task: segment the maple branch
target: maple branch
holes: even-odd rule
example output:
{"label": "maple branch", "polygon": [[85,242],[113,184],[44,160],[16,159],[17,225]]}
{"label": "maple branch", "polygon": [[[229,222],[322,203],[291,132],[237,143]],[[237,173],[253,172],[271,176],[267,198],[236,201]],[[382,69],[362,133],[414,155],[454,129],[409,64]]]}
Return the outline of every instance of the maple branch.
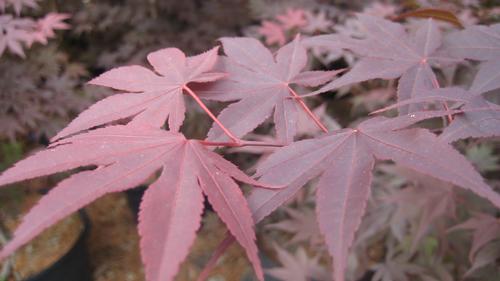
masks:
{"label": "maple branch", "polygon": [[240,143],[241,141],[238,137],[234,136],[220,121],[201,100],[190,88],[185,85],[184,84],[183,88],[198,104],[211,118],[217,125],[219,125],[222,130],[232,141],[236,143]]}
{"label": "maple branch", "polygon": [[286,145],[279,143],[278,143],[256,142],[258,141],[247,141],[241,140],[238,142],[214,142],[202,140],[201,139],[200,143],[207,146],[217,146],[238,147],[252,146],[265,147],[282,147]]}
{"label": "maple branch", "polygon": [[328,133],[328,129],[323,125],[319,119],[308,107],[300,96],[289,86],[287,86],[292,96],[299,104],[311,118],[315,123],[323,132]]}

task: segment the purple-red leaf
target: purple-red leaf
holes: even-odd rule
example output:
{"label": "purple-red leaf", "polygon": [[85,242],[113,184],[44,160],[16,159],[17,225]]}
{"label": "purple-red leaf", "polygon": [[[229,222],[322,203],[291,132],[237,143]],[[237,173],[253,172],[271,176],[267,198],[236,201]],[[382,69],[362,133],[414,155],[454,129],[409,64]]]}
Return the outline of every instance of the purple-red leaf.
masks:
{"label": "purple-red leaf", "polygon": [[498,60],[500,57],[500,24],[495,24],[490,26],[474,26],[468,27],[464,30],[458,31],[451,34],[445,39],[446,50],[457,57],[483,61]]}
{"label": "purple-red leaf", "polygon": [[319,224],[329,246],[330,253],[334,258],[336,280],[343,280],[348,249],[352,242],[365,208],[370,189],[371,170],[375,159],[392,160],[398,164],[450,183],[469,189],[500,207],[500,196],[489,187],[466,159],[448,144],[439,140],[435,135],[424,129],[401,129],[427,118],[441,116],[446,112],[436,112],[428,114],[413,114],[392,119],[384,118],[373,118],[362,123],[355,129],[345,129],[311,140],[300,141],[279,149],[259,166],[257,173],[261,180],[275,185],[288,185],[282,190],[254,190],[248,199],[256,223],[280,206],[295,194],[300,188],[317,175],[321,175],[318,185],[317,202]]}
{"label": "purple-red leaf", "polygon": [[472,262],[474,258],[481,248],[493,240],[498,238],[500,234],[500,223],[499,219],[488,214],[478,213],[473,217],[462,223],[451,228],[449,231],[462,230],[460,229],[470,230],[474,231],[473,235],[473,239],[472,246],[469,253],[469,260]]}
{"label": "purple-red leaf", "polygon": [[49,148],[21,161],[0,176],[0,186],[6,184],[85,166],[97,165],[96,169],[76,174],[63,181],[52,190],[30,211],[14,234],[13,239],[0,251],[0,258],[4,258],[49,226],[106,193],[120,191],[137,186],[160,169],[162,174],[146,193],[142,204],[139,224],[143,258],[145,262],[148,280],[155,281],[173,280],[180,264],[185,257],[195,237],[195,232],[199,226],[204,193],[231,232],[245,249],[259,279],[263,281],[263,275],[257,253],[252,216],[242,192],[232,178],[248,183],[262,185],[247,176],[217,154],[205,148],[196,141],[187,140],[180,134],[153,128],[129,125],[107,127],[64,139],[54,144]]}
{"label": "purple-red leaf", "polygon": [[188,58],[177,48],[168,48],[153,52],[148,55],[148,60],[157,73],[141,66],[126,66],[113,69],[90,81],[90,84],[108,87],[134,93],[119,94],[107,98],[95,104],[81,114],[51,140],[53,141],[81,131],[127,117],[135,116],[134,121],[143,126],[162,127],[168,117],[169,130],[178,131],[184,120],[185,108],[182,89],[186,84],[193,82],[210,82],[225,77],[225,73],[215,72],[210,72],[216,63],[218,47],[202,54]]}
{"label": "purple-red leaf", "polygon": [[[438,86],[436,78],[431,68],[431,64],[443,62],[448,63],[454,60],[439,54],[438,49],[441,45],[441,33],[432,19],[427,20],[413,35],[408,34],[402,25],[380,18],[359,13],[358,18],[367,30],[367,38],[362,40],[346,38],[341,46],[352,51],[361,57],[360,61],[346,74],[308,95],[313,95],[333,90],[348,85],[376,78],[391,79],[401,77],[398,88],[398,98],[400,102],[417,96],[421,91],[431,89]],[[310,45],[324,46],[329,44],[329,40],[319,40],[309,39]],[[408,108],[403,108],[400,113],[404,114],[408,113]],[[334,46],[339,45],[334,42]]]}
{"label": "purple-red leaf", "polygon": [[[218,117],[225,126],[238,137],[242,137],[262,123],[274,113],[274,122],[276,126],[277,135],[281,141],[291,142],[296,133],[297,119],[297,101],[289,98],[293,96],[291,84],[312,85],[318,85],[326,82],[333,78],[335,72],[321,72],[314,74],[309,72],[301,73],[307,62],[306,49],[302,46],[299,36],[294,41],[280,48],[275,56],[257,40],[249,38],[222,38],[221,41],[228,59],[222,61],[221,69],[229,73],[228,79],[220,81],[202,93],[201,97],[209,99],[222,100],[240,100],[225,108]],[[208,139],[214,141],[223,141],[228,140],[219,126],[214,124],[208,134]]]}
{"label": "purple-red leaf", "polygon": [[142,200],[138,227],[141,238],[141,255],[145,266],[146,280],[172,280],[178,270],[180,264],[188,254],[189,249],[195,238],[195,234],[200,225],[201,215],[203,208],[203,198],[202,191],[197,186],[197,178],[192,176],[194,165],[183,155],[186,151],[175,151],[164,165],[166,166],[158,180],[147,189]]}
{"label": "purple-red leaf", "polygon": [[318,183],[316,196],[318,219],[321,231],[324,235],[329,251],[332,255],[334,264],[334,276],[335,280],[344,280],[344,270],[346,266],[348,251],[354,239],[355,232],[359,227],[366,208],[367,201],[369,197],[372,177],[371,172],[374,166],[375,160],[361,138],[359,138],[353,135],[330,156],[335,158],[328,170],[323,175]]}

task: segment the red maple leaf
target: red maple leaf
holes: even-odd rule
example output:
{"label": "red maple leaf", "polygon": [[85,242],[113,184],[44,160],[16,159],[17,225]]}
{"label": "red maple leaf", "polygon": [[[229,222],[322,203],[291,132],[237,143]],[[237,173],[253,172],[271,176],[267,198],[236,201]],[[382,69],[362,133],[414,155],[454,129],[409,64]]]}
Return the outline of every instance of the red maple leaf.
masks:
{"label": "red maple leaf", "polygon": [[175,48],[168,48],[153,52],[148,55],[148,60],[157,73],[141,66],[126,66],[113,69],[90,81],[90,84],[109,87],[128,92],[111,96],[96,103],[77,117],[51,140],[55,140],[81,131],[127,117],[134,116],[132,123],[160,128],[168,117],[169,130],[178,131],[184,120],[185,108],[183,94],[184,90],[193,97],[197,98],[187,86],[188,83],[213,81],[222,78],[225,74],[211,71],[217,59],[217,47],[200,55],[186,58],[180,50]]}
{"label": "red maple leaf", "polygon": [[313,139],[300,141],[279,149],[261,164],[256,173],[263,181],[288,187],[280,190],[256,190],[249,196],[248,201],[253,213],[254,219],[257,223],[289,199],[304,185],[314,177],[321,175],[317,187],[316,201],[319,225],[334,261],[334,280],[344,280],[344,270],[347,258],[348,250],[351,245],[362,218],[370,192],[371,174],[376,159],[393,161],[402,166],[410,168],[419,172],[470,190],[500,206],[500,196],[491,189],[468,161],[448,144],[438,139],[435,135],[424,129],[416,128],[402,129],[421,120],[446,114],[442,112],[420,112],[411,115],[390,119],[379,117],[364,121],[354,129],[345,129]]}
{"label": "red maple leaf", "polygon": [[[293,84],[313,87],[326,83],[338,73],[334,71],[309,71],[301,72],[306,65],[307,61],[306,51],[300,42],[300,38],[296,37],[294,41],[280,48],[275,56],[257,40],[249,38],[225,38],[221,39],[227,59],[221,60],[223,64],[223,70],[228,73],[228,78],[216,83],[202,94],[204,98],[224,101],[233,100],[240,100],[225,108],[217,118],[237,137],[242,137],[262,123],[274,112],[274,121],[278,139],[285,142],[291,142],[296,133],[296,127],[298,116],[298,106],[309,113],[320,127],[321,125],[315,116],[300,99],[293,100],[289,97],[299,97],[292,88]],[[218,125],[214,125],[208,133],[208,139],[214,141],[220,141],[227,139]]]}
{"label": "red maple leaf", "polygon": [[244,248],[261,281],[263,275],[257,253],[251,213],[242,192],[233,179],[251,184],[259,183],[248,177],[235,166],[217,154],[204,148],[197,140],[186,140],[183,135],[154,128],[129,125],[126,126],[112,126],[67,138],[55,143],[47,149],[19,162],[0,176],[0,185],[6,185],[15,182],[85,166],[97,166],[97,168],[77,173],[62,181],[45,196],[40,201],[25,217],[22,223],[16,230],[13,239],[0,251],[0,259],[5,258],[49,226],[107,193],[121,191],[135,187],[160,170],[161,174],[145,193],[139,217],[139,231],[141,235],[141,252],[146,268],[147,280],[172,280],[195,238],[195,232],[199,228],[203,206],[203,194],[205,194],[217,213]]}

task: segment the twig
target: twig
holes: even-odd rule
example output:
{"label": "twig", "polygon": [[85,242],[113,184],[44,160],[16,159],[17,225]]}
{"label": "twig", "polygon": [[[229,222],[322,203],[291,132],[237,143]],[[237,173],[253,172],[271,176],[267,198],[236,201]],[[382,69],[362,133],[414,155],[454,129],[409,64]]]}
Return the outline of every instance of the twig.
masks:
{"label": "twig", "polygon": [[266,147],[282,147],[286,145],[279,143],[271,143],[252,141],[246,141],[242,140],[238,143],[234,142],[214,142],[203,140],[201,140],[200,143],[207,146],[216,146],[237,147],[253,146]]}
{"label": "twig", "polygon": [[292,96],[299,104],[310,117],[321,130],[326,133],[328,132],[328,130],[325,125],[323,125],[321,121],[319,119],[308,107],[303,100],[292,88],[288,86],[289,91]]}
{"label": "twig", "polygon": [[203,102],[189,87],[185,86],[183,86],[183,88],[198,104],[211,118],[223,131],[232,141],[236,143],[240,143],[241,141],[238,137],[234,136],[218,119]]}

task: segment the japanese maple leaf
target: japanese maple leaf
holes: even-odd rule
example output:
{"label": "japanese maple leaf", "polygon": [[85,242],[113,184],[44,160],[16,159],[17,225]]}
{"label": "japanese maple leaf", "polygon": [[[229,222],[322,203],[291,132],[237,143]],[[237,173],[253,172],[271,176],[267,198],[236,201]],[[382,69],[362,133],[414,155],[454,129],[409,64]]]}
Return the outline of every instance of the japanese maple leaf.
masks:
{"label": "japanese maple leaf", "polygon": [[408,169],[400,168],[396,170],[403,176],[414,183],[413,185],[400,190],[400,192],[394,195],[395,202],[399,203],[401,206],[406,205],[413,205],[421,212],[417,227],[413,236],[411,247],[411,252],[413,253],[431,225],[437,220],[441,218],[454,218],[456,210],[456,200],[457,196],[452,185],[416,172]]}
{"label": "japanese maple leaf", "polygon": [[265,41],[267,45],[271,45],[276,44],[280,46],[284,45],[286,43],[286,39],[285,34],[283,29],[280,25],[275,23],[271,21],[263,21],[261,26],[259,27],[258,32],[260,34],[265,37]]}
{"label": "japanese maple leaf", "polygon": [[290,30],[295,28],[299,28],[304,26],[307,25],[307,21],[305,11],[301,9],[294,9],[288,8],[285,13],[276,16],[277,19],[282,25],[285,30]]}
{"label": "japanese maple leaf", "polygon": [[453,142],[462,139],[473,137],[477,138],[484,137],[500,136],[500,105],[492,103],[483,97],[484,93],[500,88],[500,71],[495,75],[491,75],[500,68],[500,61],[483,62],[468,91],[458,88],[444,88],[421,92],[419,97],[412,98],[395,104],[378,111],[378,112],[397,107],[418,103],[433,103],[437,101],[453,101],[463,105],[462,109],[463,113],[456,115],[450,125],[445,128],[440,136],[441,139],[447,142]]}
{"label": "japanese maple leaf", "polygon": [[309,11],[305,13],[306,17],[307,25],[302,28],[305,32],[312,33],[310,34],[317,32],[326,32],[330,30],[333,26],[333,22],[332,21],[327,19],[327,15],[325,11],[319,11],[319,12],[315,14]]}
{"label": "japanese maple leaf", "polygon": [[178,131],[183,122],[185,113],[185,105],[183,97],[183,91],[188,83],[213,81],[222,78],[225,74],[209,72],[217,61],[217,47],[202,54],[186,58],[183,52],[175,48],[168,48],[150,53],[147,57],[155,72],[138,65],[119,67],[111,70],[90,81],[90,84],[108,87],[127,92],[108,97],[96,103],[77,117],[51,140],[55,140],[81,131],[127,117],[134,116],[132,123],[158,127],[162,127],[168,117],[169,130]]}
{"label": "japanese maple leaf", "polygon": [[[380,18],[363,14],[358,14],[359,19],[367,31],[367,37],[363,39],[343,38],[333,34],[329,44],[326,36],[315,38],[308,39],[308,44],[313,45],[317,44],[321,45],[328,44],[338,45],[338,40],[345,41],[340,44],[361,57],[351,70],[344,75],[309,95],[313,95],[340,88],[340,87],[376,78],[389,79],[401,78],[398,85],[398,102],[417,96],[421,91],[428,90],[438,87],[437,80],[431,66],[432,64],[449,63],[458,60],[442,55],[438,50],[442,42],[441,33],[432,19],[427,20],[417,31],[413,36],[406,32],[403,25]],[[400,113],[404,114],[408,112],[409,108],[401,108]]]}
{"label": "japanese maple leaf", "polygon": [[[202,94],[204,98],[224,101],[233,100],[240,100],[225,108],[217,118],[236,136],[242,137],[262,123],[274,112],[274,120],[277,138],[282,141],[291,142],[296,133],[296,125],[298,117],[297,104],[306,109],[305,104],[300,100],[291,99],[292,96],[298,96],[291,87],[294,84],[305,86],[317,86],[325,83],[334,77],[337,72],[321,71],[309,71],[301,72],[307,62],[307,56],[306,51],[300,42],[300,38],[296,37],[294,41],[284,46],[277,51],[276,57],[256,39],[250,38],[222,38],[221,41],[228,59],[222,60],[224,71],[229,73],[228,78],[218,82]],[[214,125],[208,133],[208,139],[214,141],[221,141],[227,139],[218,125]]]}
{"label": "japanese maple leaf", "polygon": [[12,240],[0,251],[0,259],[5,258],[49,226],[107,193],[122,191],[137,186],[159,171],[162,171],[156,180],[147,190],[142,200],[139,217],[139,232],[141,236],[141,252],[145,265],[147,280],[154,281],[172,280],[195,238],[195,232],[199,228],[203,206],[203,193],[207,196],[210,203],[245,250],[256,271],[258,278],[264,280],[258,257],[251,213],[242,192],[233,179],[252,184],[259,184],[243,173],[235,166],[210,150],[205,149],[197,140],[187,140],[181,134],[153,128],[128,125],[102,128],[61,140],[47,149],[19,162],[0,176],[0,185],[5,185],[19,181],[90,165],[98,168],[77,173],[62,181],[47,194],[40,201],[25,217],[22,223],[16,230]]}
{"label": "japanese maple leaf", "polygon": [[477,254],[485,245],[494,240],[500,238],[500,220],[497,218],[485,213],[477,213],[475,216],[462,223],[451,228],[449,231],[464,230],[473,230],[473,240],[471,248],[469,254],[469,260],[473,263],[474,258]]}
{"label": "japanese maple leaf", "polygon": [[466,272],[463,277],[466,278],[471,277],[479,269],[488,265],[495,265],[497,260],[500,258],[500,240],[489,243],[487,247],[483,247],[479,250],[475,256],[470,268]]}
{"label": "japanese maple leaf", "polygon": [[[55,30],[65,30],[70,28],[70,25],[63,21],[70,18],[70,14],[52,13],[48,13],[45,17],[38,20],[36,25],[35,32],[32,33],[33,41],[36,41],[42,44],[47,44],[47,39],[55,37]],[[31,45],[31,41],[30,43],[27,45]]]}
{"label": "japanese maple leaf", "polygon": [[489,26],[472,26],[460,31],[455,32],[446,37],[445,43],[446,51],[452,55],[461,58],[475,60],[484,62],[480,66],[479,72],[476,77],[480,76],[481,84],[487,85],[491,89],[481,89],[481,93],[500,87],[500,24],[497,24]]}
{"label": "japanese maple leaf", "polygon": [[32,41],[32,31],[34,24],[33,20],[27,19],[17,19],[8,14],[6,15],[0,15],[0,56],[4,53],[6,49],[15,54],[23,58],[25,57],[23,48],[23,44],[27,44]]}
{"label": "japanese maple leaf", "polygon": [[446,51],[455,56],[474,60],[483,61],[500,60],[500,24],[495,24],[490,26],[482,26],[480,25],[467,27],[466,29],[449,34],[445,39]]}
{"label": "japanese maple leaf", "polygon": [[391,119],[378,117],[364,121],[356,127],[334,132],[315,139],[299,141],[279,149],[260,165],[256,174],[264,182],[287,187],[280,190],[256,190],[247,198],[256,223],[262,219],[293,196],[299,189],[316,176],[321,176],[317,185],[316,200],[318,223],[334,262],[334,280],[343,280],[348,251],[363,215],[370,192],[371,174],[376,159],[393,161],[399,165],[413,169],[419,172],[470,190],[500,207],[500,196],[491,189],[468,161],[450,145],[440,140],[426,129],[416,128],[402,129],[424,119],[446,114],[442,112],[420,112]]}
{"label": "japanese maple leaf", "polygon": [[275,244],[274,243],[274,248],[277,253],[279,260],[283,267],[266,269],[266,274],[283,281],[302,281],[315,280],[319,281],[324,280],[329,280],[328,273],[319,263],[319,257],[310,258],[302,247],[298,248],[294,256],[289,253],[289,252]]}
{"label": "japanese maple leaf", "polygon": [[403,281],[411,281],[410,276],[417,275],[422,275],[425,271],[422,267],[413,263],[409,261],[409,257],[406,257],[402,255],[395,255],[394,245],[389,245],[388,253],[386,255],[384,263],[377,264],[372,267],[374,274],[372,278],[373,281],[390,281],[394,280]]}
{"label": "japanese maple leaf", "polygon": [[464,113],[457,115],[448,127],[445,128],[439,138],[447,142],[451,142],[472,137],[475,138],[500,136],[500,106],[492,103],[488,101],[481,96],[477,96],[472,98],[466,105],[462,107]]}
{"label": "japanese maple leaf", "polygon": [[285,219],[278,222],[277,223],[267,224],[265,228],[280,230],[292,234],[293,236],[287,243],[291,245],[296,244],[302,242],[309,242],[311,246],[318,245],[321,241],[321,236],[315,215],[311,210],[304,208],[298,210],[291,208],[286,208],[285,211],[289,215],[290,219]]}

